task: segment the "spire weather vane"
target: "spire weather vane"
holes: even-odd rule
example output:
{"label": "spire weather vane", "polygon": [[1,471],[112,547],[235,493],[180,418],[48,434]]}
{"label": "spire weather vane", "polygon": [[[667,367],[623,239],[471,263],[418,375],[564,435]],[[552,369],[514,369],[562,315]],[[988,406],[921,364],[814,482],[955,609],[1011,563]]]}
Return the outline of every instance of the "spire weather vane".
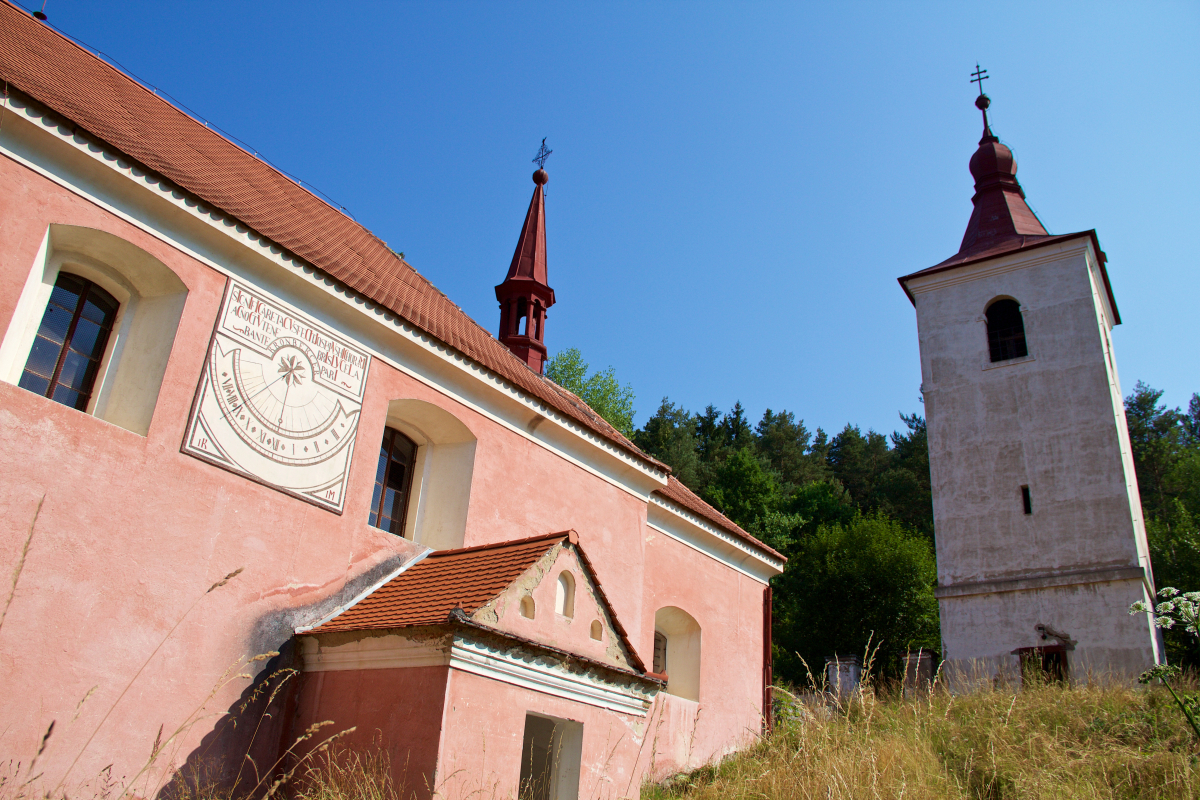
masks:
{"label": "spire weather vane", "polygon": [[551,155],[553,151],[547,148],[545,143],[546,139],[544,137],[539,149],[532,162],[538,164],[539,169],[544,169],[544,165],[547,158]]}
{"label": "spire weather vane", "polygon": [[977,61],[976,69],[975,73],[971,73],[972,77],[970,82],[979,84],[979,91],[981,96],[984,94],[982,88],[982,81],[988,79],[987,70],[985,69],[980,69],[980,66]]}

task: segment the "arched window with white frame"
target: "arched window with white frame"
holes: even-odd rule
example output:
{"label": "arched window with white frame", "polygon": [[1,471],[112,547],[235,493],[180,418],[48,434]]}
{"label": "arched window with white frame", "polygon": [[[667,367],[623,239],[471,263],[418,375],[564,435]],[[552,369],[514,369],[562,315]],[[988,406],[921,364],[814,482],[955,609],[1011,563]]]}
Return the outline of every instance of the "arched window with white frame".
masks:
{"label": "arched window with white frame", "polygon": [[106,231],[57,223],[49,225],[0,345],[0,379],[142,435],[147,435],[188,293],[187,285],[163,261],[131,242]]}

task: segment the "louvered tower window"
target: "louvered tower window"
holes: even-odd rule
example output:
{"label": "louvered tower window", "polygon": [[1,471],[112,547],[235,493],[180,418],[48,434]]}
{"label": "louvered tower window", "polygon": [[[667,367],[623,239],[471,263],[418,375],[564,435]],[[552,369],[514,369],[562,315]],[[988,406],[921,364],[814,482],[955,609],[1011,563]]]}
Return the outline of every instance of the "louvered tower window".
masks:
{"label": "louvered tower window", "polygon": [[19,384],[22,387],[79,410],[87,410],[119,305],[109,293],[92,282],[70,273],[60,272],[58,276]]}
{"label": "louvered tower window", "polygon": [[402,433],[389,427],[385,431],[380,451],[370,513],[369,524],[394,534],[403,535],[409,496],[411,492],[413,467],[417,448],[416,444]]}

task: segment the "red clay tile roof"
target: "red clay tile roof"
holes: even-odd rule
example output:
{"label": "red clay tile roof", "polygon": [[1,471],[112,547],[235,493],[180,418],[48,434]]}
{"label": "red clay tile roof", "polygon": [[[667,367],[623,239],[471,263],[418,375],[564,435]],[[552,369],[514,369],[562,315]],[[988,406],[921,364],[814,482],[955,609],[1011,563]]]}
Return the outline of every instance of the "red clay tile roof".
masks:
{"label": "red clay tile roof", "polygon": [[309,630],[304,634],[386,629],[445,624],[451,620],[451,613],[457,608],[469,616],[500,594],[554,546],[569,541],[574,544],[581,563],[587,571],[601,602],[606,608],[631,665],[642,673],[645,668],[605,594],[595,570],[572,530],[497,544],[431,552],[424,558],[329,620]]}
{"label": "red clay tile roof", "polygon": [[787,561],[783,555],[754,537],[700,498],[672,475],[668,480],[668,486],[655,492],[698,516],[703,517],[752,544],[761,551],[781,560]]}
{"label": "red clay tile roof", "polygon": [[[532,370],[369,231],[276,170],[23,11],[0,1],[0,79],[212,206],[232,216],[365,297],[390,310],[651,467],[667,472],[670,468],[639,449],[577,397]],[[753,543],[760,543],[677,482],[662,493],[709,521]]]}
{"label": "red clay tile roof", "polygon": [[499,544],[433,552],[338,615],[313,629],[310,633],[396,628],[447,623],[452,610],[459,607],[469,616],[501,593],[554,546],[568,538],[568,533],[557,533]]}
{"label": "red clay tile roof", "polygon": [[363,296],[392,311],[569,418],[583,425],[655,469],[668,469],[610,428],[594,425],[594,418],[565,400],[525,364],[364,227],[262,161],[21,10],[0,1],[0,79],[209,204],[234,217],[272,241],[320,269]]}

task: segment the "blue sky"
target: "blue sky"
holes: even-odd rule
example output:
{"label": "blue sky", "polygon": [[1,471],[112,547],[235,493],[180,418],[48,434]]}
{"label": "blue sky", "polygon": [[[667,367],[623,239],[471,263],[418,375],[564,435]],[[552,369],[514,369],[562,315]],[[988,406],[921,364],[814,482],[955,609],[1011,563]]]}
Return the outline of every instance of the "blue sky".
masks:
{"label": "blue sky", "polygon": [[901,426],[896,412],[920,411],[916,315],[894,279],[956,253],[971,210],[968,162],[981,132],[969,76],[977,60],[989,71],[993,129],[1015,151],[1029,202],[1052,234],[1097,228],[1124,323],[1113,335],[1124,392],[1144,379],[1178,406],[1200,389],[1196,309],[1200,304],[1200,260],[1192,243],[1200,213],[1200,4],[1196,3],[452,3],[92,2],[48,0],[49,23],[98,50],[344,206],[490,331],[499,319],[492,287],[503,279],[533,187],[531,160],[543,136],[552,149],[547,190],[549,276],[558,298],[546,326],[550,351],[577,346],[594,368],[610,366],[636,391],[639,426],[665,396],[693,410],[742,402],[754,420],[767,408],[787,410],[832,432],[850,422],[887,432]]}

